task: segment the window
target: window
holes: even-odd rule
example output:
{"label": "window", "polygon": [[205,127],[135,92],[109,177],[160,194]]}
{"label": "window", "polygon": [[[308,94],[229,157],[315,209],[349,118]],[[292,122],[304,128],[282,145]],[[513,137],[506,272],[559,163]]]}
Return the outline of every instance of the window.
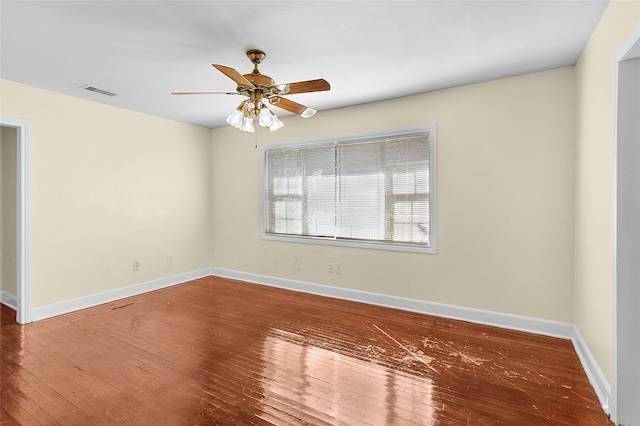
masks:
{"label": "window", "polygon": [[322,141],[312,141],[263,147],[264,170],[263,225],[263,237],[267,239],[358,246],[363,247],[436,253],[435,206],[435,126],[421,127],[367,135],[362,135]]}

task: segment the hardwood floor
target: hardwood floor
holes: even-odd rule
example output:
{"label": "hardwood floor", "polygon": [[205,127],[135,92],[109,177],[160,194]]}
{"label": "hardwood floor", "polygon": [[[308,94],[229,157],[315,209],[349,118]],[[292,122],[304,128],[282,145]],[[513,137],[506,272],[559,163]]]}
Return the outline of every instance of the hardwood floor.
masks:
{"label": "hardwood floor", "polygon": [[265,424],[364,425],[612,425],[605,415],[569,341],[316,296],[213,277],[195,281],[23,326],[16,324],[14,310],[1,306],[0,425],[190,425]]}

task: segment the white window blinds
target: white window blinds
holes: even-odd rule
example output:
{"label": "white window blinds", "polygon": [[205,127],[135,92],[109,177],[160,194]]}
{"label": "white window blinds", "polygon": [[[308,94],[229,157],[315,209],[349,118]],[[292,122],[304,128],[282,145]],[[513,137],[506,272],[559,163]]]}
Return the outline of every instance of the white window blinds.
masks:
{"label": "white window blinds", "polygon": [[280,147],[276,146],[265,150],[265,168],[264,231],[266,236],[304,237],[323,240],[432,247],[432,201],[431,175],[432,131],[423,131],[416,134],[364,138]]}

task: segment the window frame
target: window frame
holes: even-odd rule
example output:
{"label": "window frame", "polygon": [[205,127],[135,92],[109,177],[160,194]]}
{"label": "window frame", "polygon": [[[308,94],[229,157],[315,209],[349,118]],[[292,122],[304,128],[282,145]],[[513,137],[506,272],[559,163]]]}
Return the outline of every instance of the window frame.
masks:
{"label": "window frame", "polygon": [[[292,142],[260,145],[260,228],[262,240],[324,245],[335,246],[410,252],[433,254],[437,254],[437,129],[435,124],[418,126],[364,133],[342,135],[333,137],[292,141]],[[349,239],[335,239],[303,235],[279,235],[266,232],[267,220],[267,202],[269,182],[266,175],[267,171],[267,152],[274,149],[280,149],[336,145],[343,143],[363,143],[395,138],[402,138],[425,135],[427,133],[429,138],[429,246],[408,243]]]}

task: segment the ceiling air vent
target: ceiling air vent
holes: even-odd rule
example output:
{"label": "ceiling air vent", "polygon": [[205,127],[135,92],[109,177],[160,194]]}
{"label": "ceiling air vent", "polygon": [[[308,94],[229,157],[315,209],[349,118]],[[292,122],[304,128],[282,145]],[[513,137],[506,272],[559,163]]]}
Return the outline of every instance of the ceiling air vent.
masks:
{"label": "ceiling air vent", "polygon": [[112,97],[117,95],[117,93],[110,92],[106,90],[101,89],[91,85],[84,85],[80,87],[80,88],[97,93],[108,96]]}

